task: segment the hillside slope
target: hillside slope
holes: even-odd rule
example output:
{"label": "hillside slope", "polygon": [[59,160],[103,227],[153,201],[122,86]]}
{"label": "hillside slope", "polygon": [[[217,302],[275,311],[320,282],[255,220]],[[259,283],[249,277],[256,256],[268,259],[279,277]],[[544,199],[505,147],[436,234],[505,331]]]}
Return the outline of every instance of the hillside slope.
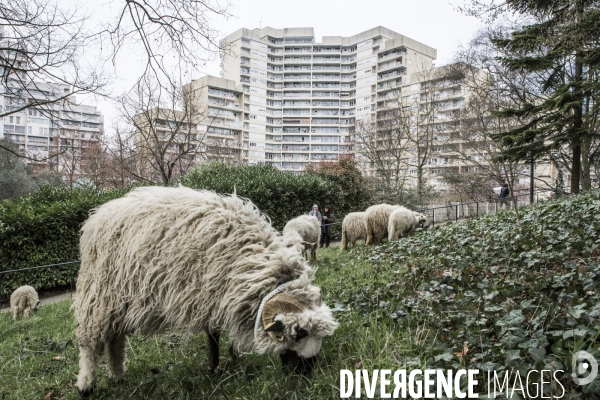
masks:
{"label": "hillside slope", "polygon": [[384,320],[395,319],[400,326],[410,326],[415,341],[426,355],[429,368],[465,368],[489,370],[518,370],[522,373],[534,369],[564,370],[562,384],[573,394],[600,394],[599,378],[588,386],[575,386],[570,376],[572,354],[581,349],[586,350],[600,359],[597,342],[600,326],[600,252],[600,190],[584,194],[541,203],[521,209],[521,229],[517,227],[513,210],[460,223],[446,224],[376,248],[359,247],[351,254],[371,267],[340,279],[340,284],[330,288],[329,298],[338,302],[338,307],[377,315]]}

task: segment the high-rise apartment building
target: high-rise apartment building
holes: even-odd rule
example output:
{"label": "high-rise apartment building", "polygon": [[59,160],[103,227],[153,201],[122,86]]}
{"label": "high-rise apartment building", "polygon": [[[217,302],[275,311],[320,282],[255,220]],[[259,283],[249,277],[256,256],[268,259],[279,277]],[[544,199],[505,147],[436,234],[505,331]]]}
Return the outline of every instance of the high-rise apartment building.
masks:
{"label": "high-rise apartment building", "polygon": [[0,26],[0,45],[3,49],[0,65],[0,122],[0,138],[5,138],[17,144],[27,163],[32,164],[35,170],[50,169],[63,176],[64,180],[70,183],[85,173],[82,169],[87,150],[98,145],[103,131],[103,116],[95,107],[77,103],[70,85],[32,81],[26,70],[27,59],[17,51],[11,50],[20,48],[20,41],[5,35],[4,29]]}
{"label": "high-rise apartment building", "polygon": [[[326,36],[318,43],[313,28],[293,28],[277,29],[266,27],[261,29],[240,29],[223,39],[230,45],[222,55],[222,78],[235,83],[241,97],[238,104],[241,112],[238,116],[236,107],[230,110],[232,115],[223,119],[236,124],[229,129],[241,132],[242,151],[240,161],[252,164],[266,163],[285,170],[302,171],[309,163],[335,159],[353,152],[350,140],[350,130],[357,120],[368,118],[375,112],[377,100],[404,85],[412,74],[423,69],[430,69],[437,53],[435,49],[383,27],[377,27],[350,37]],[[207,92],[220,90],[217,86],[211,86]]]}
{"label": "high-rise apartment building", "polygon": [[[462,64],[452,64],[415,73],[411,78],[411,83],[404,84],[398,95],[403,99],[402,104],[415,110],[414,115],[421,123],[409,127],[422,131],[418,145],[423,149],[419,154],[426,155],[423,164],[423,183],[433,187],[444,194],[448,189],[448,185],[444,178],[448,174],[478,174],[491,177],[495,176],[500,181],[510,174],[516,187],[530,185],[530,162],[510,163],[510,167],[503,168],[501,164],[491,160],[500,153],[494,142],[489,136],[489,130],[496,129],[487,110],[477,109],[477,103],[470,105],[468,103],[473,94],[470,90],[468,81],[478,81],[477,87],[483,88],[488,77],[485,71]],[[558,173],[554,164],[547,160],[538,160],[535,165],[534,176],[537,188],[544,189],[550,187]],[[406,162],[407,175],[410,185],[415,187],[418,178],[417,167],[419,162],[416,145],[408,147]],[[385,109],[385,100],[378,103],[378,110]],[[464,75],[467,70],[469,75],[467,80]],[[490,121],[484,122],[488,117]]]}
{"label": "high-rise apartment building", "polygon": [[[65,180],[72,181],[85,173],[82,169],[82,163],[85,157],[85,152],[94,146],[98,146],[103,130],[103,116],[95,107],[76,103],[74,96],[58,102],[51,102],[41,107],[29,107],[0,119],[0,138],[5,138],[17,144],[20,150],[26,157],[26,162],[33,165],[35,170],[51,169],[56,173],[61,174]],[[51,85],[36,83],[35,89],[25,90],[4,89],[0,95],[0,105],[3,111],[11,111],[20,109],[28,102],[31,95],[50,100],[63,95],[71,89],[66,85]]]}

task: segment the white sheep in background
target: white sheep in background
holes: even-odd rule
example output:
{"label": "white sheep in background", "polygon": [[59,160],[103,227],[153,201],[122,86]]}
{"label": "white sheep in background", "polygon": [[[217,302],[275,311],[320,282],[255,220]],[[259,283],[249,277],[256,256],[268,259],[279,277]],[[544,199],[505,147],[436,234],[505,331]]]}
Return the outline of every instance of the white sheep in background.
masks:
{"label": "white sheep in background", "polygon": [[349,246],[355,246],[358,240],[366,240],[367,236],[365,218],[365,212],[354,212],[346,215],[342,223],[342,227],[341,250],[347,250]]}
{"label": "white sheep in background", "polygon": [[302,253],[305,259],[308,259],[307,251],[310,249],[310,255],[311,261],[316,261],[316,251],[320,236],[321,228],[318,220],[316,217],[307,215],[302,215],[287,222],[283,230],[283,236],[289,235],[291,232],[295,232],[302,238],[304,249]]}
{"label": "white sheep in background", "polygon": [[423,228],[427,226],[427,218],[424,214],[413,211],[401,206],[393,211],[389,217],[388,228],[388,241],[396,240],[400,237],[413,232],[419,227]]}
{"label": "white sheep in background", "polygon": [[365,212],[365,221],[367,237],[366,238],[366,245],[379,245],[382,239],[388,237],[388,228],[389,218],[392,212],[401,206],[396,205],[382,204],[369,207]]}
{"label": "white sheep in background", "polygon": [[234,196],[223,196],[207,191],[197,191],[187,188],[146,187],[133,190],[123,198],[110,201],[94,211],[83,226],[80,241],[81,265],[77,281],[77,294],[74,304],[80,360],[77,387],[81,396],[89,395],[93,390],[98,359],[105,344],[108,348],[108,372],[118,378],[124,373],[126,337],[137,331],[147,335],[171,328],[192,332],[206,330],[209,343],[209,368],[215,372],[219,367],[219,334],[226,331],[233,347],[239,352],[280,354],[284,368],[309,372],[320,350],[323,336],[332,335],[337,326],[330,309],[322,303],[320,289],[312,285],[313,271],[302,257],[298,246],[288,247],[283,237],[276,232],[266,217],[250,201]]}
{"label": "white sheep in background", "polygon": [[28,285],[25,285],[18,288],[11,294],[10,303],[11,307],[14,312],[13,319],[16,320],[24,316],[28,317],[31,310],[36,310],[40,302],[39,299],[38,294],[34,288]]}

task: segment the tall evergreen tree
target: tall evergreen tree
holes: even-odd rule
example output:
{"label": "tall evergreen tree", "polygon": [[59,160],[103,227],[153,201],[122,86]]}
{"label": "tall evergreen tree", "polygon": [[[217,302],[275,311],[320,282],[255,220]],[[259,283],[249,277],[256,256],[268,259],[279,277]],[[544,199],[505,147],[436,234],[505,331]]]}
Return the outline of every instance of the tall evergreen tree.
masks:
{"label": "tall evergreen tree", "polygon": [[[539,76],[537,96],[525,96],[521,106],[497,111],[500,116],[517,119],[522,122],[518,128],[498,134],[503,143],[510,147],[508,154],[517,161],[532,158],[541,158],[564,145],[570,146],[572,157],[570,191],[577,194],[581,183],[585,183],[584,188],[589,186],[589,181],[581,182],[582,158],[582,146],[589,143],[591,133],[586,127],[584,110],[589,109],[590,102],[597,97],[600,88],[597,78],[600,65],[600,0],[507,0],[501,5],[505,10],[531,17],[532,22],[511,33],[510,37],[493,38],[493,42],[504,55],[501,62],[510,70],[531,72]],[[473,10],[485,11],[480,0],[473,0],[474,7],[470,14],[477,14]],[[497,13],[499,9],[498,5],[487,8],[490,13]]]}

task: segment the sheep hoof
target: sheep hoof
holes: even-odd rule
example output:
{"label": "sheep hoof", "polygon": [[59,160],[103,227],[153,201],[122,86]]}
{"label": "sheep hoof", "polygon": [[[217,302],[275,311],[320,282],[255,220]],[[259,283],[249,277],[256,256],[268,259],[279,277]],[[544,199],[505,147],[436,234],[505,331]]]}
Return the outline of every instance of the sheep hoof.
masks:
{"label": "sheep hoof", "polygon": [[93,387],[91,387],[87,389],[83,389],[83,390],[78,388],[78,392],[80,397],[89,397],[93,392]]}
{"label": "sheep hoof", "polygon": [[217,368],[209,368],[209,373],[214,376],[216,377],[220,377],[222,374],[222,369],[221,371],[220,366],[215,367]]}

